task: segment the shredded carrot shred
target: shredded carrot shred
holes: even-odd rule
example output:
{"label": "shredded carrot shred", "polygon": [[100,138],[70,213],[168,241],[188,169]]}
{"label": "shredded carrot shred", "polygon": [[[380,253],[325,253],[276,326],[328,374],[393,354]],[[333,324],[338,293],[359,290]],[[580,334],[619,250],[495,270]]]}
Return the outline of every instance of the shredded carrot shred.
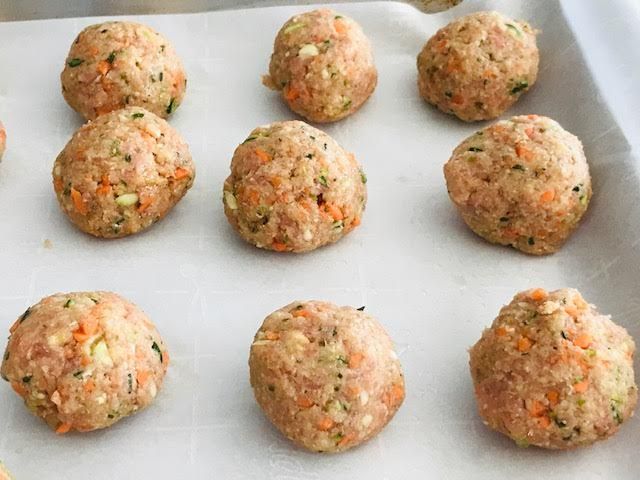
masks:
{"label": "shredded carrot shred", "polygon": [[529,352],[532,346],[532,342],[529,338],[525,337],[520,337],[517,343],[517,347],[518,351],[524,353]]}
{"label": "shredded carrot shred", "polygon": [[583,393],[588,389],[589,385],[589,381],[586,379],[583,380],[574,384],[573,387],[574,392],[579,393]]}
{"label": "shredded carrot shred", "polygon": [[309,397],[305,396],[300,396],[296,399],[296,403],[299,407],[304,408],[308,408],[313,407],[314,403]]}
{"label": "shredded carrot shred", "polygon": [[71,424],[67,423],[62,423],[57,427],[55,432],[60,435],[68,433],[71,429]]}
{"label": "shredded carrot shred", "polygon": [[355,369],[359,368],[359,367],[364,359],[364,355],[359,352],[358,352],[351,354],[349,357],[349,368]]}
{"label": "shredded carrot shred", "polygon": [[272,246],[275,251],[282,252],[287,250],[287,244],[275,241],[274,241],[272,245]]}
{"label": "shredded carrot shred", "polygon": [[583,349],[588,349],[592,342],[592,337],[588,334],[586,333],[582,333],[573,339],[574,346],[575,345]]}
{"label": "shredded carrot shred", "polygon": [[543,192],[540,197],[541,204],[542,203],[547,203],[553,201],[555,197],[555,191],[553,190],[550,190]]}
{"label": "shredded carrot shred", "polygon": [[536,301],[540,301],[546,299],[547,295],[547,291],[541,288],[535,288],[529,295],[529,296],[532,300]]}
{"label": "shredded carrot shred", "polygon": [[325,431],[329,431],[327,430],[331,429],[334,424],[333,420],[326,416],[324,417],[318,421],[317,426],[318,430]]}
{"label": "shredded carrot shred", "polygon": [[72,200],[74,204],[75,209],[82,215],[86,215],[88,212],[88,210],[81,193],[74,188],[71,188],[71,194]]}
{"label": "shredded carrot shred", "polygon": [[180,180],[185,177],[189,176],[189,172],[186,168],[178,167],[174,172],[174,177],[176,180]]}

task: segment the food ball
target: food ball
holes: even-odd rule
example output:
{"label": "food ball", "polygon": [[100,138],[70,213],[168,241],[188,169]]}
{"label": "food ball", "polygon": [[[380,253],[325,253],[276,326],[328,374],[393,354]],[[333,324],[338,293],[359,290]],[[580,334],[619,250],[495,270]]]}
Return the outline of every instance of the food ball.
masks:
{"label": "food ball", "polygon": [[307,449],[319,452],[340,452],[355,446],[373,437],[392,419],[405,398],[405,387],[401,366],[391,340],[381,325],[370,315],[350,307],[340,307],[325,302],[310,301],[293,303],[268,315],[255,337],[249,354],[250,378],[256,399],[270,421],[290,440]]}
{"label": "food ball", "polygon": [[516,102],[521,95],[534,85],[538,74],[539,54],[536,42],[536,31],[526,22],[513,20],[497,12],[477,12],[454,21],[438,31],[425,45],[417,59],[419,92],[424,99],[444,112],[453,114],[465,121],[476,121],[496,118]]}
{"label": "food ball", "polygon": [[443,11],[451,8],[457,5],[463,1],[461,0],[410,0],[409,3],[413,4],[417,8],[422,11],[426,13],[435,13]]}
{"label": "food ball", "polygon": [[164,120],[150,112],[138,107],[127,107],[101,116],[80,128],[58,156],[53,167],[53,183],[60,206],[74,224],[83,231],[92,235],[105,238],[123,237],[144,230],[165,216],[186,193],[192,185],[195,176],[195,172],[188,146],[179,134]]}
{"label": "food ball", "polygon": [[80,33],[72,45],[68,55],[61,75],[62,93],[68,104],[89,121],[100,115],[129,106],[143,107],[161,117],[165,118],[175,111],[182,101],[186,90],[186,75],[181,61],[171,44],[157,32],[145,25],[131,22],[113,21],[89,26]]}
{"label": "food ball", "polygon": [[1,121],[0,123],[0,160],[1,160],[6,148],[6,131]]}
{"label": "food ball", "polygon": [[0,460],[0,480],[13,480],[13,478],[8,470],[2,462]]}
{"label": "food ball", "polygon": [[114,293],[106,292],[78,292],[48,296],[25,311],[13,325],[0,372],[2,376],[24,400],[27,408],[59,433],[75,430],[83,432],[108,427],[121,419],[150,405],[161,386],[168,366],[169,358],[166,348],[155,326],[139,308]]}
{"label": "food ball", "polygon": [[223,194],[225,213],[229,221],[244,239],[260,248],[280,251],[305,252],[338,240],[359,225],[366,205],[366,177],[353,155],[346,152],[327,134],[300,121],[287,121],[256,128],[236,150],[231,163],[231,174],[225,181]]}
{"label": "food ball", "polygon": [[637,397],[633,366],[634,342],[625,329],[612,322],[609,316],[599,314],[593,305],[589,305],[576,289],[561,289],[549,293],[539,288],[518,293],[509,305],[503,307],[491,327],[484,331],[482,337],[470,350],[470,366],[480,415],[489,427],[506,435],[522,446],[531,445],[552,449],[564,449],[587,445],[615,434],[623,422],[632,416]]}
{"label": "food ball", "polygon": [[313,122],[331,122],[339,120],[357,111],[372,94],[377,84],[377,75],[370,43],[359,25],[353,20],[330,9],[320,9],[294,16],[285,23],[276,38],[269,68],[269,73],[262,81],[268,87],[282,92],[283,98],[294,112]]}
{"label": "food ball", "polygon": [[449,195],[467,224],[475,233],[493,243],[508,245],[530,254],[540,255],[556,252],[570,236],[587,209],[592,193],[589,169],[580,141],[554,121],[544,116],[529,115],[513,117],[509,120],[499,122],[480,131],[466,139],[455,149],[444,170]]}

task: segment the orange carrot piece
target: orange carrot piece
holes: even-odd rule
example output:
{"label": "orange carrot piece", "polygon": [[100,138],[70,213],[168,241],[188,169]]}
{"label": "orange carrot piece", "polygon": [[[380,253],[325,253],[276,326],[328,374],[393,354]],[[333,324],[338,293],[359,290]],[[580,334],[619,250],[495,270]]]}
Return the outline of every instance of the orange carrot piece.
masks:
{"label": "orange carrot piece", "polygon": [[56,434],[62,435],[68,433],[71,429],[71,424],[67,423],[62,423],[55,429]]}
{"label": "orange carrot piece", "polygon": [[168,367],[170,362],[170,357],[169,352],[165,350],[163,353],[162,364],[163,366]]}
{"label": "orange carrot piece", "polygon": [[81,360],[81,364],[84,366],[87,366],[91,364],[91,358],[88,356],[84,355]]}
{"label": "orange carrot piece", "polygon": [[402,401],[404,397],[404,389],[400,385],[394,384],[391,388],[385,395],[383,399],[386,404],[391,407],[396,405]]}
{"label": "orange carrot piece", "polygon": [[318,421],[317,425],[317,429],[321,431],[327,431],[332,428],[334,424],[333,420],[326,416],[324,417]]}
{"label": "orange carrot piece", "polygon": [[588,349],[592,342],[592,337],[588,334],[586,333],[582,333],[573,339],[574,346],[575,345],[583,349]]}
{"label": "orange carrot piece", "polygon": [[351,224],[354,227],[358,227],[361,223],[361,218],[359,217],[354,217],[354,218]]}
{"label": "orange carrot piece", "polygon": [[90,335],[88,335],[80,330],[75,330],[77,331],[72,332],[72,334],[75,340],[79,343],[83,343],[87,341],[90,337]]}
{"label": "orange carrot piece", "polygon": [[529,338],[525,337],[520,337],[517,343],[517,347],[518,351],[524,353],[529,352],[532,346],[532,342]]}
{"label": "orange carrot piece", "polygon": [[152,198],[148,197],[143,198],[145,199],[141,199],[140,204],[137,210],[139,213],[143,213],[151,206],[153,202]]}
{"label": "orange carrot piece", "polygon": [[272,245],[272,246],[275,251],[282,252],[287,250],[287,244],[275,241],[274,241]]}
{"label": "orange carrot piece", "polygon": [[251,189],[247,194],[248,199],[250,204],[253,205],[257,205],[260,201],[260,195],[258,191],[253,189]]}
{"label": "orange carrot piece", "polygon": [[543,192],[540,197],[540,202],[543,203],[547,203],[553,201],[555,197],[555,191],[553,190],[550,190]]}
{"label": "orange carrot piece", "polygon": [[312,317],[312,313],[310,311],[303,309],[299,309],[301,310],[294,310],[292,314],[292,316],[297,317],[303,317],[308,318]]}
{"label": "orange carrot piece", "polygon": [[498,327],[496,331],[496,335],[500,337],[505,336],[507,333],[507,331],[505,327],[501,326],[499,327]]}
{"label": "orange carrot piece", "polygon": [[528,149],[520,144],[517,144],[515,148],[517,156],[523,159],[531,161],[535,158],[535,156],[534,152]]}
{"label": "orange carrot piece", "polygon": [[335,221],[340,221],[344,219],[344,216],[340,208],[332,204],[326,202],[325,207],[326,211],[330,214]]}
{"label": "orange carrot piece", "polygon": [[567,305],[566,307],[565,305],[565,312],[569,314],[571,317],[576,318],[577,318],[578,314],[579,313],[577,308],[576,307],[571,305]]}
{"label": "orange carrot piece", "polygon": [[364,359],[364,355],[363,354],[359,352],[355,352],[349,356],[349,362],[348,360],[349,368],[355,369],[359,368],[359,367]]}
{"label": "orange carrot piece", "polygon": [[296,403],[299,407],[304,408],[310,408],[315,405],[314,404],[314,403],[309,397],[305,396],[300,396],[296,399]]}
{"label": "orange carrot piece", "polygon": [[111,189],[111,185],[110,184],[108,174],[107,176],[106,174],[102,176],[100,186],[96,189],[96,193],[99,195],[107,195]]}
{"label": "orange carrot piece", "polygon": [[546,415],[539,418],[538,419],[539,424],[541,428],[547,428],[551,425],[551,421],[549,417],[549,416]]}
{"label": "orange carrot piece", "polygon": [[546,397],[551,407],[555,407],[558,404],[559,400],[559,394],[556,390],[551,390],[547,392]]}
{"label": "orange carrot piece", "polygon": [[80,320],[80,328],[82,332],[90,336],[94,335],[98,328],[98,317],[90,315]]}
{"label": "orange carrot piece", "polygon": [[88,211],[87,207],[82,197],[82,194],[74,188],[72,186],[71,190],[71,194],[72,200],[74,204],[75,209],[82,215],[86,215]]}
{"label": "orange carrot piece", "polygon": [[179,180],[188,176],[189,176],[189,171],[186,169],[178,166],[174,172],[174,179]]}
{"label": "orange carrot piece", "polygon": [[547,295],[547,291],[541,288],[535,288],[529,295],[529,296],[532,300],[536,301],[540,301],[546,299]]}
{"label": "orange carrot piece", "polygon": [[279,339],[280,337],[279,333],[271,331],[266,331],[265,334],[265,338],[268,340],[274,341]]}
{"label": "orange carrot piece", "polygon": [[583,393],[588,389],[589,385],[589,381],[586,379],[583,380],[574,384],[573,387],[574,392],[579,393]]}
{"label": "orange carrot piece", "polygon": [[342,34],[346,33],[348,29],[348,28],[347,24],[343,22],[341,18],[334,20],[334,27],[337,33]]}
{"label": "orange carrot piece", "polygon": [[455,105],[461,105],[465,103],[465,101],[464,96],[463,96],[459,94],[455,94],[451,99],[451,103]]}
{"label": "orange carrot piece", "polygon": [[299,98],[300,94],[298,90],[292,87],[288,87],[284,92],[285,99],[289,101],[294,101],[298,98]]}
{"label": "orange carrot piece", "polygon": [[534,130],[532,127],[527,127],[525,130],[525,134],[529,137],[527,138],[533,139],[534,134]]}
{"label": "orange carrot piece", "polygon": [[88,379],[86,383],[85,383],[83,387],[84,391],[88,393],[92,393],[94,391],[95,387],[95,383],[93,379]]}
{"label": "orange carrot piece", "polygon": [[105,60],[103,60],[98,63],[97,68],[98,72],[102,75],[106,75],[110,70],[111,68],[111,64]]}
{"label": "orange carrot piece", "polygon": [[148,381],[150,374],[148,370],[138,370],[136,376],[136,377],[138,384],[143,385]]}
{"label": "orange carrot piece", "polygon": [[271,160],[271,156],[265,151],[259,148],[255,148],[255,153],[261,161],[263,163],[267,163]]}

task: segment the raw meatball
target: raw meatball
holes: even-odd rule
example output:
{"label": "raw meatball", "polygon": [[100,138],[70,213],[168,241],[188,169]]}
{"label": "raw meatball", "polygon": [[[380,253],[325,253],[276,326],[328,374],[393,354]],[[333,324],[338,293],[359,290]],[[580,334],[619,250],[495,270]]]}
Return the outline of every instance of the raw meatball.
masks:
{"label": "raw meatball", "polygon": [[165,346],[155,327],[144,313],[137,307],[114,293],[104,292],[80,292],[48,296],[27,310],[13,325],[1,369],[2,376],[24,400],[29,410],[46,421],[48,425],[59,433],[65,433],[70,430],[87,431],[108,427],[123,418],[151,404],[163,382],[169,360]]}
{"label": "raw meatball", "polygon": [[293,303],[269,315],[257,333],[251,348],[249,363],[251,384],[257,401],[271,422],[292,441],[309,450],[323,452],[339,452],[355,446],[375,436],[392,418],[404,400],[405,390],[403,374],[391,340],[381,325],[372,316],[350,307],[339,307],[326,302],[311,301]]}
{"label": "raw meatball", "polygon": [[612,322],[609,316],[600,315],[575,289],[563,289],[548,293],[539,288],[517,294],[509,305],[503,307],[499,315],[470,351],[470,365],[480,414],[489,427],[502,433],[524,446],[529,444],[552,449],[564,449],[586,445],[613,435],[624,421],[632,416],[637,397],[633,366],[634,342],[625,329]]}
{"label": "raw meatball", "polygon": [[495,12],[478,12],[456,20],[439,30],[426,44],[417,59],[419,91],[423,98],[444,112],[453,114],[466,122],[496,118],[509,108],[525,92],[535,83],[538,71],[539,54],[536,42],[536,31],[526,22],[513,20]]}
{"label": "raw meatball", "polygon": [[188,147],[180,135],[164,120],[150,112],[138,107],[130,107],[103,115],[78,130],[56,159],[53,170],[54,189],[62,209],[76,226],[85,232],[98,237],[110,238],[127,236],[147,228],[165,216],[186,193],[192,185],[195,175],[195,170]]}
{"label": "raw meatball", "polygon": [[89,120],[106,113],[128,106],[142,107],[166,119],[182,102],[186,88],[186,75],[181,61],[171,44],[163,37],[148,26],[130,22],[115,21],[89,26],[80,33],[72,45],[61,76],[63,97],[71,107]]}
{"label": "raw meatball", "polygon": [[413,4],[417,8],[426,13],[435,13],[449,9],[457,5],[463,1],[461,0],[411,0],[409,3]]}
{"label": "raw meatball", "polygon": [[1,160],[6,148],[6,131],[1,121],[0,123],[0,160]]}
{"label": "raw meatball", "polygon": [[358,24],[353,20],[330,9],[320,9],[292,17],[281,29],[276,38],[269,68],[269,75],[264,77],[263,83],[272,89],[281,91],[284,99],[293,111],[309,120],[316,122],[331,122],[339,120],[357,111],[372,94],[377,84],[377,72],[374,63],[371,45]]}
{"label": "raw meatball", "polygon": [[499,122],[478,132],[465,140],[455,149],[444,169],[449,194],[468,226],[478,235],[493,243],[512,246],[527,253],[539,255],[552,253],[560,249],[576,227],[587,208],[592,194],[591,179],[581,142],[573,135],[564,130],[558,123],[546,117],[530,115]]}
{"label": "raw meatball", "polygon": [[0,460],[0,480],[12,480],[13,478],[2,462]]}
{"label": "raw meatball", "polygon": [[352,154],[347,153],[328,135],[302,122],[290,121],[275,123],[255,129],[235,151],[231,164],[231,174],[224,183],[224,207],[228,220],[245,240],[261,248],[279,251],[305,252],[336,241],[360,224],[366,201],[366,177]]}

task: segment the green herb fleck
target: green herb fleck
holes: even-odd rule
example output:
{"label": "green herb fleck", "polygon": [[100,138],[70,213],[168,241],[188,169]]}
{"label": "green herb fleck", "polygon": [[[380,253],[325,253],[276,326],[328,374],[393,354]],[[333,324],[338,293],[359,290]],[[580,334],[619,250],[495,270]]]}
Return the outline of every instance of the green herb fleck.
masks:
{"label": "green herb fleck", "polygon": [[31,381],[32,377],[30,374],[29,376],[25,376],[22,378],[22,382],[25,383],[29,383]]}
{"label": "green herb fleck", "polygon": [[144,117],[144,113],[140,112],[135,112],[137,113],[132,114],[132,118],[135,119],[142,118]]}
{"label": "green herb fleck", "polygon": [[64,305],[64,308],[69,308],[74,305],[75,305],[75,301],[72,299],[68,299]]}
{"label": "green herb fleck", "polygon": [[579,185],[574,186],[572,190],[572,191],[577,192],[579,192],[581,188],[581,187],[580,183]]}
{"label": "green herb fleck", "polygon": [[116,56],[116,52],[114,51],[112,51],[109,55],[106,60],[108,63],[113,64],[114,61]]}
{"label": "green herb fleck", "polygon": [[344,17],[340,15],[337,15],[333,18],[337,20],[339,19],[341,19]]}
{"label": "green herb fleck", "polygon": [[306,153],[305,158],[309,159],[312,159],[314,155],[311,153],[307,154]]}
{"label": "green herb fleck", "polygon": [[529,447],[529,443],[527,439],[525,438],[521,438],[519,439],[515,439],[515,442],[518,447],[525,448]]}
{"label": "green herb fleck", "polygon": [[127,374],[128,380],[128,393],[130,394],[132,393],[133,385],[133,378],[131,373],[129,373]]}
{"label": "green herb fleck", "polygon": [[532,246],[535,245],[535,241],[534,237],[529,237],[527,241],[528,245]]}
{"label": "green herb fleck", "polygon": [[19,318],[19,323],[22,323],[31,313],[31,308],[29,307]]}
{"label": "green herb fleck", "polygon": [[348,363],[347,359],[344,356],[340,355],[339,354],[336,359],[338,363],[343,363],[341,364],[347,365]]}
{"label": "green herb fleck", "polygon": [[327,179],[325,175],[321,175],[319,178],[319,183],[324,186],[327,187],[328,185]]}
{"label": "green herb fleck", "polygon": [[586,400],[582,398],[579,398],[576,403],[580,407],[584,406],[584,405],[586,402]]}
{"label": "green herb fleck", "polygon": [[524,80],[520,80],[511,88],[510,93],[513,95],[517,94],[529,87],[529,85],[528,81]]}
{"label": "green herb fleck", "polygon": [[362,306],[356,309],[356,310],[360,311],[364,311],[365,310],[365,306]]}
{"label": "green herb fleck", "polygon": [[360,171],[360,175],[362,183],[365,184],[367,183],[367,177],[365,173],[361,170]]}
{"label": "green herb fleck", "polygon": [[274,392],[275,390],[275,386],[273,385],[268,385],[268,389],[270,392]]}
{"label": "green herb fleck", "polygon": [[352,104],[352,100],[348,98],[346,98],[343,103],[343,107],[342,105],[343,110],[347,110],[351,105]]}
{"label": "green herb fleck", "polygon": [[75,58],[73,59],[72,59],[68,62],[68,66],[74,68],[84,63],[84,61],[83,59]]}
{"label": "green herb fleck", "polygon": [[126,162],[130,163],[132,160],[132,156],[129,154],[125,154],[124,159]]}
{"label": "green herb fleck", "polygon": [[163,354],[160,348],[156,342],[154,341],[152,345],[152,349],[158,353],[160,360],[161,364],[163,361]]}
{"label": "green herb fleck", "polygon": [[482,148],[478,147],[472,147],[468,149],[468,151],[473,152],[483,152],[484,150]]}
{"label": "green herb fleck", "polygon": [[169,114],[170,114],[174,111],[177,106],[176,104],[175,106],[175,98],[172,97],[166,109],[166,113]]}
{"label": "green herb fleck", "polygon": [[509,23],[507,23],[505,24],[508,29],[513,32],[519,37],[523,36],[522,35],[521,31],[514,25]]}
{"label": "green herb fleck", "polygon": [[512,170],[518,170],[523,171],[526,169],[520,164],[514,164],[516,165],[512,166]]}
{"label": "green herb fleck", "polygon": [[579,198],[580,204],[582,205],[586,205],[587,203],[587,196],[585,195],[581,195]]}
{"label": "green herb fleck", "polygon": [[447,98],[452,98],[453,95],[452,92],[449,91],[445,91],[444,94]]}
{"label": "green herb fleck", "polygon": [[81,379],[83,375],[84,372],[82,371],[78,371],[74,373],[73,372],[73,376],[78,379]]}
{"label": "green herb fleck", "polygon": [[509,217],[503,216],[504,217],[500,217],[499,221],[502,222],[508,222],[510,220]]}

